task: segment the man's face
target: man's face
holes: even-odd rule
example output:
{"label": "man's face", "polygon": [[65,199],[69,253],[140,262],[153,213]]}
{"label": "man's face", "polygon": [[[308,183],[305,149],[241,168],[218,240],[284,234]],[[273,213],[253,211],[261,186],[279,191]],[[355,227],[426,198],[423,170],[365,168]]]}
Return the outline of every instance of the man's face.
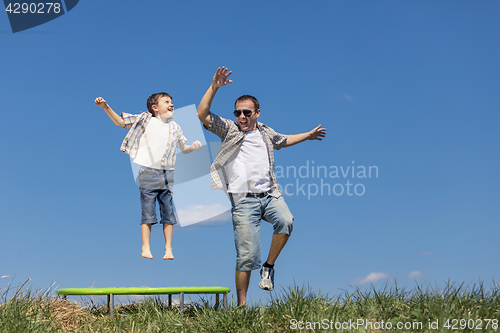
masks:
{"label": "man's face", "polygon": [[160,118],[164,120],[171,118],[173,115],[174,110],[174,106],[170,97],[166,96],[163,96],[158,99],[158,103],[157,104],[152,106],[153,110],[156,111],[156,117]]}
{"label": "man's face", "polygon": [[[256,125],[257,123],[257,119],[260,115],[260,109],[256,110],[254,104],[251,100],[240,101],[236,102],[235,109],[236,110],[242,111],[240,115],[236,118],[237,123],[242,131],[253,131],[257,129]],[[245,116],[243,110],[249,110],[253,111],[250,116]]]}

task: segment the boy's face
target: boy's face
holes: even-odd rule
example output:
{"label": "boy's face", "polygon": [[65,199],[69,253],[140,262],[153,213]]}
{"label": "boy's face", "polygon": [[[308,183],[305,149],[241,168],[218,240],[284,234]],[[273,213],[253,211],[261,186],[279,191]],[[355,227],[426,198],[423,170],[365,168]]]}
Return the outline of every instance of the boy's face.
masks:
{"label": "boy's face", "polygon": [[163,96],[158,99],[158,103],[152,106],[152,108],[155,112],[156,113],[156,117],[165,120],[171,118],[173,115],[174,110],[174,106],[170,97],[166,96]]}
{"label": "boy's face", "polygon": [[[256,110],[254,104],[251,100],[240,101],[236,102],[235,106],[235,110],[242,111],[236,119],[237,123],[242,131],[253,131],[257,129],[256,125],[257,123],[257,119],[260,115],[260,109]],[[249,117],[245,116],[243,110],[249,110],[253,111]]]}

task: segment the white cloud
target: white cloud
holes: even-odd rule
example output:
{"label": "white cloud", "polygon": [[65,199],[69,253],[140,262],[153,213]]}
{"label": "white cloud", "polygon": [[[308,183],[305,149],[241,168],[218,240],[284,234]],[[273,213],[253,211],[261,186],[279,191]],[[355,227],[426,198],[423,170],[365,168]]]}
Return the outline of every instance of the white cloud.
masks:
{"label": "white cloud", "polygon": [[414,271],[405,276],[405,278],[410,279],[421,279],[426,277],[427,275],[422,273],[419,271]]}
{"label": "white cloud", "polygon": [[374,283],[380,280],[389,278],[389,274],[381,272],[372,272],[365,277],[363,278],[358,278],[353,281],[353,283],[357,285],[357,284]]}
{"label": "white cloud", "polygon": [[205,221],[210,222],[225,221],[231,217],[230,212],[227,207],[219,204],[214,204],[210,205],[190,205],[182,209],[177,210],[178,219],[181,226],[185,226]]}
{"label": "white cloud", "polygon": [[349,100],[347,101],[352,101],[355,99],[352,96],[346,93],[343,93],[338,95],[335,97],[342,99]]}
{"label": "white cloud", "polygon": [[344,99],[352,101],[353,99],[354,101],[353,97],[346,93],[345,92],[342,96]]}

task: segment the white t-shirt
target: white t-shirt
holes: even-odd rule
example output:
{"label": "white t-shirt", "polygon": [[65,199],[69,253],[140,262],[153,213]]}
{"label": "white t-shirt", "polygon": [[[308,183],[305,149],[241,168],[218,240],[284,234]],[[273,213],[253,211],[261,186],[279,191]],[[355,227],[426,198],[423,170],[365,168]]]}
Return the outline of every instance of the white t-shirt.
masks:
{"label": "white t-shirt", "polygon": [[181,131],[180,136],[183,137],[182,132],[179,126],[171,126],[174,124],[172,120],[166,123],[152,116],[146,128],[146,129],[139,142],[139,147],[134,163],[151,168],[173,170],[175,165],[162,166],[161,160],[168,149],[177,149],[177,144],[172,147],[174,143],[171,141],[180,133],[174,133],[172,132]]}
{"label": "white t-shirt", "polygon": [[260,193],[270,191],[272,184],[270,173],[270,167],[268,150],[266,145],[259,130],[246,132],[245,138],[240,147],[233,155],[226,166],[226,170],[229,181],[228,192],[233,193],[241,193],[245,192]]}

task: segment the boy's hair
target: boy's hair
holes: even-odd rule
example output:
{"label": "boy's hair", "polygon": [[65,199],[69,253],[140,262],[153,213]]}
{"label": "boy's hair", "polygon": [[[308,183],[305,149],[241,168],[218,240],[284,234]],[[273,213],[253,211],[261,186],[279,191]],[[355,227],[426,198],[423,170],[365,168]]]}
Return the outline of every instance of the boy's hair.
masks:
{"label": "boy's hair", "polygon": [[254,96],[248,95],[241,95],[235,102],[235,108],[237,102],[240,102],[248,100],[252,101],[254,105],[255,109],[255,111],[259,109],[260,107],[260,105],[258,101]]}
{"label": "boy's hair", "polygon": [[155,115],[153,110],[152,107],[153,105],[157,105],[160,97],[169,97],[172,99],[173,99],[171,95],[167,93],[163,92],[159,92],[161,93],[156,93],[150,96],[147,101],[147,108],[150,113],[154,116]]}

